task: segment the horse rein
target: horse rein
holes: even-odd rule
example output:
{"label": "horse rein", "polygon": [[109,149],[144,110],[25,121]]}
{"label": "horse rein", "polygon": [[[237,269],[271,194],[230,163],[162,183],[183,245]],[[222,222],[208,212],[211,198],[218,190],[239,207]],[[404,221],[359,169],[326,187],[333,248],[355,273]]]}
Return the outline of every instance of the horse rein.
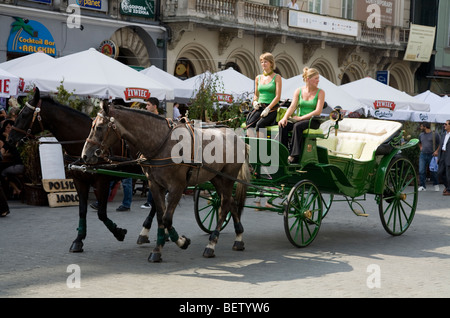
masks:
{"label": "horse rein", "polygon": [[[99,117],[108,121],[106,134],[103,140],[106,140],[110,133],[111,129],[113,130],[119,140],[123,140],[120,133],[118,128],[115,123],[115,118],[112,116],[107,116],[100,112],[98,112],[97,117],[94,119],[92,128],[96,123],[96,122]],[[105,145],[102,140],[101,143],[91,139],[87,137],[86,142],[94,144],[100,147],[94,153],[95,156],[104,160],[109,163],[112,163],[112,161],[108,156],[109,150],[105,149]],[[140,158],[133,161],[139,163],[137,164],[152,166],[163,166],[168,164],[169,160],[171,162],[169,164],[174,164],[171,158],[161,159],[154,159]],[[166,123],[170,129],[168,133],[159,146],[155,148],[150,158],[153,158],[161,149],[170,137],[172,132],[176,127],[172,120],[173,119],[166,118]]]}
{"label": "horse rein", "polygon": [[42,123],[42,119],[40,115],[42,100],[40,99],[37,105],[38,106],[32,106],[27,101],[24,105],[34,111],[33,116],[28,129],[26,131],[16,127],[13,124],[12,129],[21,133],[25,135],[25,137],[33,139],[37,138],[31,132],[31,130],[36,119],[37,118],[41,128],[41,132],[44,131],[43,125]]}

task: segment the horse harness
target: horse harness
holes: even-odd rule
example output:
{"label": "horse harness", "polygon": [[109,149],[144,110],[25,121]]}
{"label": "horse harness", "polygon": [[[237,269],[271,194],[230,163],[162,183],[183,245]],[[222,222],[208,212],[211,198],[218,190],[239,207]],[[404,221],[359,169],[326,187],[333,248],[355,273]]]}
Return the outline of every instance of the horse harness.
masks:
{"label": "horse harness", "polygon": [[12,129],[17,131],[25,135],[25,137],[33,139],[37,138],[32,134],[31,135],[31,130],[36,119],[37,118],[41,128],[41,132],[44,131],[43,125],[42,123],[42,119],[40,115],[42,100],[40,99],[37,105],[38,106],[32,106],[27,101],[24,105],[34,111],[33,116],[28,129],[26,131],[16,127],[13,124]]}

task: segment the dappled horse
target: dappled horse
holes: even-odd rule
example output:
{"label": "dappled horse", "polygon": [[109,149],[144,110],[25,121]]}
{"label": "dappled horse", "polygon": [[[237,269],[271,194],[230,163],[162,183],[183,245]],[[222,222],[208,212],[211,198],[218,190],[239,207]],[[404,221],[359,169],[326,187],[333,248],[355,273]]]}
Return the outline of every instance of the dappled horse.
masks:
{"label": "dappled horse", "polygon": [[[165,229],[167,229],[170,239],[182,248],[187,248],[190,242],[188,238],[179,236],[172,224],[173,214],[185,188],[188,186],[200,184],[209,181],[213,184],[221,200],[221,204],[217,226],[209,238],[209,243],[202,254],[206,257],[213,257],[216,245],[222,225],[228,213],[232,213],[236,235],[233,250],[244,250],[244,244],[242,238],[243,228],[240,220],[246,196],[246,186],[250,176],[248,168],[248,152],[246,144],[231,129],[219,128],[197,129],[188,122],[174,125],[171,121],[146,111],[111,105],[104,105],[103,110],[98,113],[82,152],[82,159],[89,164],[94,164],[103,156],[106,149],[121,138],[137,148],[146,160],[142,164],[143,170],[149,180],[149,184],[157,209],[158,232],[156,245],[149,257],[148,261],[155,262],[161,261],[161,255],[165,240]],[[245,181],[236,183],[235,198],[233,198],[233,188],[236,178]],[[166,189],[167,193],[167,207],[165,201]]]}
{"label": "dappled horse", "polygon": [[[83,146],[92,126],[92,119],[87,115],[69,107],[58,103],[49,97],[40,97],[39,89],[35,88],[33,99],[26,104],[20,113],[9,136],[9,142],[15,143],[24,138],[32,138],[44,130],[49,130],[62,145],[66,153],[65,158],[66,163],[72,163],[79,160]],[[88,195],[91,184],[95,189],[98,202],[98,217],[119,241],[123,241],[128,230],[119,227],[107,217],[107,203],[109,194],[110,182],[119,178],[108,175],[69,170],[68,174],[74,181],[79,198],[79,215],[78,234],[70,248],[70,252],[83,252],[83,242],[87,233],[87,225],[86,218],[88,203]],[[112,146],[112,154],[127,161],[132,160],[123,158],[127,157],[136,158],[137,152],[134,147],[126,145],[123,141],[119,141]],[[148,235],[155,209],[153,207],[144,223],[144,227],[138,239],[138,244],[149,242]],[[142,169],[138,164],[120,166],[120,169],[129,172],[142,174]]]}

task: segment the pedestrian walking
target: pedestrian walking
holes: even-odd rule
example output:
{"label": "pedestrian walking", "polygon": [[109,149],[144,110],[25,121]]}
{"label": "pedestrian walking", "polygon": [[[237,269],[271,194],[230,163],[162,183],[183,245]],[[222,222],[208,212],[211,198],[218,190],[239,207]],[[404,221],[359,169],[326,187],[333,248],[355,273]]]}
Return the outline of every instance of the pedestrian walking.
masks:
{"label": "pedestrian walking", "polygon": [[444,133],[441,137],[441,142],[439,148],[435,153],[439,154],[438,155],[438,178],[442,179],[445,187],[442,195],[449,196],[450,194],[450,183],[449,185],[450,177],[450,118],[444,124],[445,135]]}
{"label": "pedestrian walking", "polygon": [[[420,128],[422,132],[420,133],[419,138],[420,155],[419,158],[419,186],[418,191],[426,191],[426,181],[427,171],[429,166],[432,159],[437,156],[437,150],[439,146],[440,142],[440,136],[436,132],[431,130],[431,126],[429,122],[425,122],[420,124]],[[430,174],[433,185],[435,191],[440,191],[438,183],[437,172],[430,169]]]}

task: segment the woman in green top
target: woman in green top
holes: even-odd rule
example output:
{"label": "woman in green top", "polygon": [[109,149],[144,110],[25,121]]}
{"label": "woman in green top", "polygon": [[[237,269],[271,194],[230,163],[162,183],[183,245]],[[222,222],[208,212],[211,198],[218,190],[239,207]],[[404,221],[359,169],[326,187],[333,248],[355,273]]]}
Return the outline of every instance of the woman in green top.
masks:
{"label": "woman in green top", "polygon": [[246,122],[248,133],[248,135],[253,137],[255,135],[253,131],[256,130],[258,134],[258,137],[262,137],[259,131],[260,129],[268,126],[275,125],[276,121],[277,110],[279,106],[279,102],[281,95],[281,87],[282,83],[281,76],[274,73],[275,65],[275,61],[273,55],[270,53],[263,53],[260,57],[260,62],[263,70],[263,74],[258,75],[255,80],[255,91],[252,104],[254,108],[252,112],[248,116]]}
{"label": "woman in green top", "polygon": [[[310,118],[321,114],[324,104],[325,98],[325,94],[324,90],[318,88],[319,78],[319,73],[316,69],[305,67],[303,71],[303,80],[306,85],[296,89],[290,106],[282,119],[278,122],[279,128],[279,139],[290,151],[290,155],[288,159],[290,163],[296,163],[302,151],[303,131],[308,128],[315,129],[319,128],[320,124],[320,121],[313,119],[310,126]],[[292,137],[290,145],[288,145],[288,132],[292,130]],[[289,119],[297,109],[297,113],[292,118],[292,120]]]}

